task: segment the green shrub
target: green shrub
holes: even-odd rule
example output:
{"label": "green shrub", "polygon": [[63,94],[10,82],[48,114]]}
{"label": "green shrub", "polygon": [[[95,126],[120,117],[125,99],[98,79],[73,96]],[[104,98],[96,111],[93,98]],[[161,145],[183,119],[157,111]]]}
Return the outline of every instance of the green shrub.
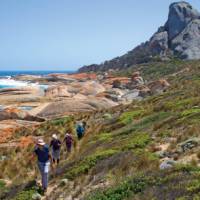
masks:
{"label": "green shrub", "polygon": [[143,176],[139,176],[141,177],[133,178],[135,179],[125,181],[119,185],[115,187],[113,187],[103,191],[98,191],[87,198],[89,200],[120,200],[128,198],[135,194],[142,192],[148,184],[149,180]]}
{"label": "green shrub", "polygon": [[189,183],[187,187],[187,191],[192,193],[200,190],[200,180],[193,180],[193,181]]}
{"label": "green shrub", "polygon": [[175,168],[176,171],[189,172],[193,172],[200,173],[200,167],[189,164],[182,164],[180,163],[176,165]]}
{"label": "green shrub", "polygon": [[97,136],[97,140],[102,142],[106,142],[104,141],[108,142],[112,140],[112,136],[111,133],[101,133]]}
{"label": "green shrub", "polygon": [[157,112],[159,113],[155,113],[146,117],[141,121],[140,125],[143,126],[154,123],[154,122],[158,122],[170,116],[172,114],[169,112]]}
{"label": "green shrub", "polygon": [[5,188],[6,184],[3,180],[0,180],[0,190]]}
{"label": "green shrub", "polygon": [[63,117],[65,118],[61,118],[53,120],[50,122],[52,125],[58,126],[62,126],[66,125],[66,122],[67,124],[70,120],[70,117]]}
{"label": "green shrub", "polygon": [[200,108],[194,108],[186,110],[181,113],[181,117],[185,117],[195,114],[200,114]]}
{"label": "green shrub", "polygon": [[150,134],[144,133],[136,133],[138,134],[134,134],[132,138],[129,138],[128,143],[125,144],[122,148],[122,150],[129,150],[133,149],[142,148],[146,147],[147,143],[148,145],[151,140],[150,136],[148,135]]}
{"label": "green shrub", "polygon": [[195,194],[193,198],[193,200],[200,200],[200,193],[196,194]]}
{"label": "green shrub", "polygon": [[191,107],[199,104],[200,102],[199,98],[195,97],[192,97],[190,98],[178,100],[174,99],[173,101],[166,102],[165,105],[166,108],[172,110],[176,111],[181,110],[183,110],[187,108],[191,108]]}
{"label": "green shrub", "polygon": [[17,195],[13,200],[31,200],[32,199],[32,195],[37,192],[33,189],[29,189],[31,190],[26,190],[21,192],[18,194]]}
{"label": "green shrub", "polygon": [[159,113],[154,113],[143,118],[139,121],[140,122],[130,124],[122,128],[117,131],[116,132],[117,135],[127,135],[131,134],[135,132],[145,131],[146,129],[151,127],[155,122],[157,123],[161,121],[170,116],[171,116],[171,113],[169,112],[157,112]]}
{"label": "green shrub", "polygon": [[144,110],[138,110],[136,111],[124,112],[120,117],[120,121],[124,124],[128,124],[132,122],[134,118],[135,119],[136,119],[140,117],[144,114]]}
{"label": "green shrub", "polygon": [[95,153],[96,154],[87,157],[83,160],[77,163],[76,166],[75,166],[68,171],[66,175],[66,178],[73,179],[77,176],[81,174],[87,173],[92,167],[94,167],[99,160],[102,160],[113,155],[119,151],[115,150],[109,149],[111,150],[107,150]]}
{"label": "green shrub", "polygon": [[175,200],[188,200],[188,197],[187,196],[183,196],[183,197],[176,198]]}
{"label": "green shrub", "polygon": [[159,132],[156,136],[158,137],[165,138],[170,137],[172,134],[170,131],[167,130]]}

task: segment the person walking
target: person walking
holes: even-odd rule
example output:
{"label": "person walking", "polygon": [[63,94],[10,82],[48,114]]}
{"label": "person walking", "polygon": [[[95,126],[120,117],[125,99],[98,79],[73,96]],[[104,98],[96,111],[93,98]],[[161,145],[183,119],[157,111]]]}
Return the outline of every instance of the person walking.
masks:
{"label": "person walking", "polygon": [[43,139],[38,139],[38,140],[34,149],[34,155],[36,155],[38,160],[38,167],[41,175],[42,181],[42,187],[44,192],[48,191],[47,190],[48,184],[48,179],[49,169],[50,163],[52,159],[50,153],[49,154],[49,149],[48,145],[46,145]]}
{"label": "person walking", "polygon": [[70,153],[72,148],[73,140],[72,136],[70,132],[68,132],[68,134],[67,132],[63,141],[64,142],[65,142],[68,154],[69,153]]}
{"label": "person walking", "polygon": [[52,148],[52,157],[54,165],[56,162],[58,166],[60,160],[60,156],[61,142],[60,140],[59,140],[56,134],[53,134],[52,137],[52,139],[50,143],[50,148]]}
{"label": "person walking", "polygon": [[83,123],[82,122],[78,122],[76,127],[76,131],[78,139],[79,140],[83,137],[85,130],[83,126]]}

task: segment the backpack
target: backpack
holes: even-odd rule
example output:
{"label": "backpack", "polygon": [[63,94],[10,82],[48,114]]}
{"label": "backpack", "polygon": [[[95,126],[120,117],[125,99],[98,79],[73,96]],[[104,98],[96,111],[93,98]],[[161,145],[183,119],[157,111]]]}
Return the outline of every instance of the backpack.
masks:
{"label": "backpack", "polygon": [[76,130],[78,137],[82,137],[84,133],[84,128],[80,125],[79,124]]}

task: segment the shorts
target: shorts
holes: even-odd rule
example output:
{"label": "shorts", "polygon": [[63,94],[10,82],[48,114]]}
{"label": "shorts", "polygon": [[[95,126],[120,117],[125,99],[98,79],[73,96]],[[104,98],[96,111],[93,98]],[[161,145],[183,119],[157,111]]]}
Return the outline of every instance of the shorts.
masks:
{"label": "shorts", "polygon": [[60,150],[52,150],[52,155],[53,159],[57,160],[60,159]]}

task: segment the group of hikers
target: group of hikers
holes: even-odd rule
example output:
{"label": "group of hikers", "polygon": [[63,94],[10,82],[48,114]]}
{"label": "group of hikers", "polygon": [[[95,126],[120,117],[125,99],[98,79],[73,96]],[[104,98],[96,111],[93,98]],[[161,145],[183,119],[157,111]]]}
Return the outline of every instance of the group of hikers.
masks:
{"label": "group of hikers", "polygon": [[[48,183],[48,179],[49,169],[52,162],[52,164],[56,164],[58,165],[60,161],[60,159],[61,145],[65,143],[67,151],[69,154],[71,152],[74,140],[72,136],[71,132],[68,131],[65,135],[65,136],[62,142],[61,141],[56,134],[53,134],[49,145],[45,143],[43,139],[38,139],[35,146],[34,151],[34,156],[36,155],[38,162],[38,167],[41,175],[42,181],[42,188],[45,193],[47,191]],[[80,140],[83,136],[85,132],[86,128],[86,122],[78,122],[76,126],[76,132],[78,140]]]}

